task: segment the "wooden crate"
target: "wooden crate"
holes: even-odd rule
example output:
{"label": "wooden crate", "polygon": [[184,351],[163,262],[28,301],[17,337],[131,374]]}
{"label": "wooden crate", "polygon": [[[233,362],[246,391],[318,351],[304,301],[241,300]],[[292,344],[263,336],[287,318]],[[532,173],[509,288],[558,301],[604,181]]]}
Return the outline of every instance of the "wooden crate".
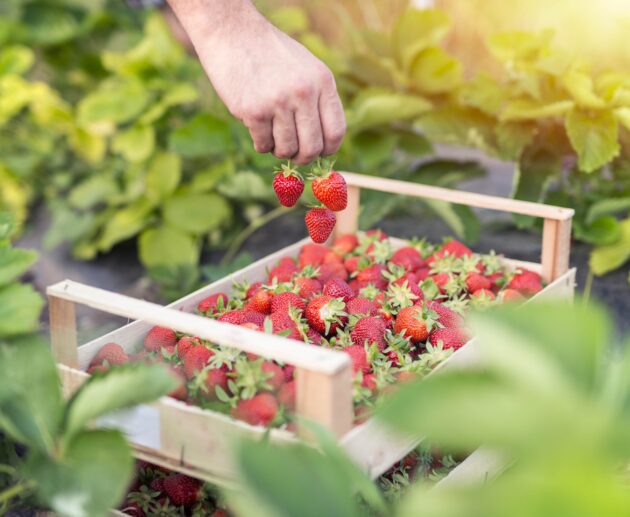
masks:
{"label": "wooden crate", "polygon": [[[282,256],[296,257],[301,247],[309,239],[304,239],[175,302],[166,307],[67,280],[48,287],[52,349],[57,359],[65,393],[70,395],[88,376],[85,371],[93,356],[103,344],[114,340],[130,352],[136,349],[152,325],[159,325],[295,366],[297,385],[296,414],[305,419],[316,421],[334,433],[350,456],[375,479],[419,443],[420,437],[400,436],[372,419],[358,426],[352,427],[352,371],[349,357],[344,353],[219,322],[193,313],[199,301],[215,292],[230,292],[234,281],[259,281]],[[127,433],[137,457],[218,484],[234,484],[236,474],[230,451],[236,441],[244,437],[261,438],[268,434],[273,441],[288,443],[307,436],[307,429],[300,428],[297,434],[278,429],[269,430],[232,419],[226,415],[194,407],[168,397],[164,397],[152,405],[145,405],[100,419],[100,424],[118,427]],[[539,217],[544,219],[541,260],[540,264],[504,259],[509,268],[523,267],[540,273],[549,284],[533,298],[553,297],[572,298],[576,270],[568,268],[572,210],[563,208],[350,173],[343,173],[348,185],[348,208],[339,214],[335,231],[337,235],[357,230],[360,189],[369,189]],[[77,303],[136,321],[81,346],[77,346],[75,307]],[[477,360],[474,338],[436,369],[468,367]],[[475,470],[483,477],[491,476],[493,462],[482,458]],[[401,247],[406,241],[392,238],[394,247]]]}

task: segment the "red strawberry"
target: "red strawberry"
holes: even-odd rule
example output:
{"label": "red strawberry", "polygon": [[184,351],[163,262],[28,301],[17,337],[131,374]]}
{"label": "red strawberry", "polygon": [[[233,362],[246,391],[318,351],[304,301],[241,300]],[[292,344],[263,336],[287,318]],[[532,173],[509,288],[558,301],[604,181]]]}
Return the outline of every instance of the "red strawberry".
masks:
{"label": "red strawberry", "polygon": [[361,258],[360,256],[350,256],[352,257],[348,257],[344,262],[344,265],[347,270],[350,274],[354,273],[358,268],[358,263]]}
{"label": "red strawberry", "polygon": [[343,235],[337,236],[333,242],[333,247],[340,255],[345,255],[352,252],[358,245],[358,237],[354,234],[345,234]]}
{"label": "red strawberry", "polygon": [[443,294],[444,290],[445,292],[445,287],[446,285],[452,277],[450,273],[439,273],[432,276],[432,277],[435,283]]}
{"label": "red strawberry", "polygon": [[226,393],[228,390],[228,378],[226,373],[223,369],[219,368],[213,368],[208,371],[204,383],[207,391],[204,395],[210,399],[214,399],[216,396],[216,388],[221,387]]}
{"label": "red strawberry", "polygon": [[198,303],[197,308],[199,312],[212,314],[216,312],[219,305],[225,308],[229,300],[227,295],[221,292],[210,295],[203,299]]}
{"label": "red strawberry", "polygon": [[370,229],[365,232],[365,235],[371,238],[371,240],[382,241],[387,239],[388,235],[383,231],[379,229]]}
{"label": "red strawberry", "polygon": [[318,244],[306,243],[301,250],[298,259],[298,265],[302,269],[308,265],[313,267],[317,267],[321,265],[325,257],[329,251],[329,247]]}
{"label": "red strawberry", "polygon": [[[322,290],[322,285],[320,281],[314,278],[299,277],[294,280],[294,283],[298,290],[299,297],[307,301]],[[273,305],[272,308],[273,311]]]}
{"label": "red strawberry", "polygon": [[500,289],[502,285],[502,283],[498,281],[504,279],[504,274],[500,272],[497,272],[486,276],[491,283],[491,290],[496,294]]}
{"label": "red strawberry", "polygon": [[408,271],[413,271],[424,265],[424,261],[418,251],[414,248],[410,246],[406,246],[399,249],[393,254],[390,260],[390,263],[401,266]]}
{"label": "red strawberry", "polygon": [[188,350],[194,346],[197,346],[201,344],[200,340],[196,337],[184,336],[177,342],[177,351],[178,357],[181,361]]}
{"label": "red strawberry", "polygon": [[467,290],[471,293],[483,289],[489,290],[492,284],[490,280],[484,276],[478,273],[472,272],[467,274],[466,281]]}
{"label": "red strawberry", "polygon": [[347,205],[347,187],[346,182],[342,175],[335,171],[329,168],[326,170],[320,168],[316,172],[317,176],[312,183],[312,191],[316,198],[332,211],[340,211],[345,209]]}
{"label": "red strawberry", "polygon": [[247,290],[246,294],[246,298],[248,299],[252,297],[256,292],[263,284],[262,282],[253,282],[255,283],[251,284]]}
{"label": "red strawberry", "polygon": [[218,317],[218,321],[219,321],[236,325],[239,325],[245,322],[245,311],[241,310],[232,310],[234,311],[229,311],[225,313]]}
{"label": "red strawberry", "polygon": [[194,505],[200,498],[202,490],[202,482],[183,474],[174,473],[164,479],[164,491],[171,502],[175,505],[188,507]]}
{"label": "red strawberry", "polygon": [[330,209],[317,207],[308,211],[305,217],[306,226],[311,239],[316,243],[323,243],[328,239],[332,232],[336,222],[335,214]]}
{"label": "red strawberry", "polygon": [[289,317],[288,313],[279,311],[271,314],[270,318],[272,323],[272,329],[274,334],[284,333],[289,331],[285,337],[301,341],[302,337],[295,322]]}
{"label": "red strawberry", "polygon": [[377,312],[377,308],[375,303],[365,298],[355,298],[346,303],[346,310],[349,315],[355,315],[362,314],[368,316],[374,316]]}
{"label": "red strawberry", "polygon": [[259,312],[249,310],[245,310],[243,316],[243,323],[252,323],[256,325],[261,328],[264,326],[265,315]]}
{"label": "red strawberry", "polygon": [[367,342],[369,344],[376,343],[379,350],[383,350],[385,346],[385,335],[386,327],[385,323],[382,319],[375,317],[365,317],[358,320],[350,334],[352,342],[357,345],[363,345]]}
{"label": "red strawberry", "polygon": [[271,312],[282,312],[288,314],[289,308],[291,307],[295,307],[301,311],[303,311],[306,307],[305,303],[300,296],[292,292],[286,292],[275,295],[271,304]]}
{"label": "red strawberry", "polygon": [[202,345],[198,345],[190,348],[184,357],[183,362],[184,371],[188,379],[192,379],[196,373],[202,370],[208,363],[211,358],[214,354],[214,352]]}
{"label": "red strawberry", "polygon": [[413,273],[407,273],[402,277],[397,279],[392,282],[393,285],[400,285],[402,286],[406,284],[410,292],[418,298],[416,299],[422,299],[424,295],[418,284],[417,276]]}
{"label": "red strawberry", "polygon": [[528,270],[524,270],[520,273],[515,275],[509,283],[507,287],[518,291],[525,296],[530,297],[542,290],[543,287],[540,275],[534,272]]}
{"label": "red strawberry", "polygon": [[429,340],[432,345],[437,346],[440,341],[442,342],[443,349],[452,349],[456,350],[462,347],[467,341],[467,337],[462,329],[458,328],[434,328],[429,336]]}
{"label": "red strawberry", "polygon": [[343,257],[336,252],[331,250],[326,255],[323,260],[323,264],[335,262],[343,263],[344,261]]}
{"label": "red strawberry", "polygon": [[324,295],[328,295],[334,298],[342,298],[346,302],[355,297],[355,293],[345,281],[339,278],[331,278],[324,286],[323,291],[322,291]]}
{"label": "red strawberry", "polygon": [[277,391],[284,385],[285,381],[285,376],[284,372],[281,367],[274,363],[269,361],[264,361],[262,364],[262,371],[268,374],[272,374],[272,376],[265,381],[271,386],[272,391]]}
{"label": "red strawberry", "polygon": [[439,323],[445,327],[461,327],[463,324],[463,320],[461,316],[457,313],[449,308],[437,302],[429,299],[426,303],[427,308],[432,311],[435,311],[438,315],[437,319]]}
{"label": "red strawberry", "polygon": [[473,255],[472,250],[460,242],[456,240],[451,240],[446,243],[442,247],[437,254],[439,257],[443,257],[446,254],[455,255],[453,256],[459,257]]}
{"label": "red strawberry", "polygon": [[344,312],[345,304],[342,299],[326,295],[321,295],[314,298],[308,303],[305,313],[308,322],[311,327],[321,334],[334,334],[339,326],[343,326],[347,320]]}
{"label": "red strawberry", "polygon": [[111,342],[102,346],[95,355],[90,363],[90,366],[100,365],[106,362],[111,366],[123,364],[129,361],[129,357],[126,352],[119,344]]}
{"label": "red strawberry", "polygon": [[176,388],[168,394],[171,397],[180,400],[186,400],[188,393],[186,386],[186,377],[182,371],[181,372],[181,367],[177,367],[173,368],[170,368],[170,370],[178,382],[178,387]]}
{"label": "red strawberry", "polygon": [[286,207],[291,207],[295,205],[303,193],[304,187],[304,181],[298,172],[288,166],[283,165],[281,171],[277,171],[273,181],[273,187],[280,204]]}
{"label": "red strawberry", "polygon": [[340,263],[327,263],[329,264],[324,264],[319,267],[319,280],[323,285],[329,280],[333,278],[339,278],[345,280],[347,279],[347,271],[344,266]]}
{"label": "red strawberry", "polygon": [[145,349],[149,351],[157,351],[166,346],[174,346],[177,341],[176,333],[172,330],[164,327],[154,326],[145,337],[144,344]]}
{"label": "red strawberry", "polygon": [[256,394],[253,398],[240,400],[237,405],[232,411],[232,416],[237,419],[242,420],[252,425],[260,425],[267,426],[276,417],[278,410],[278,405],[274,396],[266,392]]}
{"label": "red strawberry", "polygon": [[526,298],[518,291],[510,288],[506,288],[501,292],[500,297],[502,301],[507,302],[521,301]]}
{"label": "red strawberry", "polygon": [[307,334],[308,339],[309,343],[316,345],[320,345],[322,341],[322,337],[320,333],[319,333],[314,329],[310,327],[309,328],[306,334]]}
{"label": "red strawberry", "polygon": [[358,274],[357,279],[360,285],[364,287],[369,284],[372,284],[381,290],[385,289],[387,286],[387,281],[382,274],[386,267],[382,264],[374,264],[361,270]]}
{"label": "red strawberry", "polygon": [[164,492],[164,479],[166,478],[156,478],[151,481],[150,486],[151,490],[157,492],[161,495],[162,492]]}
{"label": "red strawberry", "polygon": [[363,376],[362,381],[362,386],[369,389],[371,392],[375,392],[377,389],[377,387],[375,379],[375,375],[372,373],[368,373]]}
{"label": "red strawberry", "polygon": [[295,366],[287,364],[283,367],[284,376],[286,382],[290,382],[294,379],[295,367]]}
{"label": "red strawberry", "polygon": [[293,264],[282,264],[275,267],[269,272],[268,279],[269,283],[271,283],[275,280],[279,283],[291,281],[292,277],[299,271],[298,267]]}
{"label": "red strawberry", "polygon": [[267,289],[259,288],[247,302],[246,309],[264,314],[269,314],[271,311],[271,306],[273,298],[273,294]]}
{"label": "red strawberry", "polygon": [[424,280],[430,276],[430,268],[426,267],[420,267],[414,271],[414,273],[419,282],[423,281]]}
{"label": "red strawberry", "polygon": [[364,346],[355,344],[344,348],[343,351],[350,356],[354,373],[361,371],[365,373],[369,372],[370,366]]}
{"label": "red strawberry", "polygon": [[482,288],[477,290],[472,293],[471,298],[477,299],[482,298],[486,299],[487,300],[493,300],[497,297],[496,296],[491,290]]}
{"label": "red strawberry", "polygon": [[422,307],[415,305],[417,306],[407,307],[400,310],[396,318],[394,326],[394,330],[397,334],[403,332],[405,337],[408,337],[414,344],[426,340],[428,336],[427,322],[423,313]]}
{"label": "red strawberry", "polygon": [[288,382],[281,387],[278,393],[278,402],[284,406],[291,411],[295,409],[296,389],[296,381],[292,380],[293,381]]}

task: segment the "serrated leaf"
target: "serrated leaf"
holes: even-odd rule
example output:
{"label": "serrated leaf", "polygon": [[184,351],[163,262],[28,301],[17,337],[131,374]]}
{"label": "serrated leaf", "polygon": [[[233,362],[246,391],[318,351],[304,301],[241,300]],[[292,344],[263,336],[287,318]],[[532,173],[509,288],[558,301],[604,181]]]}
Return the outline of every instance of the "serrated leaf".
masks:
{"label": "serrated leaf", "polygon": [[155,146],[155,132],[152,126],[135,125],[127,129],[116,134],[112,140],[112,150],[117,153],[121,154],[127,161],[134,162],[141,162],[147,159],[153,153]]}
{"label": "serrated leaf", "polygon": [[232,209],[230,205],[222,196],[213,193],[201,194],[190,193],[177,195],[170,198],[163,204],[163,213],[165,221],[174,228],[195,234],[201,234],[217,228],[230,220],[232,216]]}
{"label": "serrated leaf", "polygon": [[590,173],[606,164],[619,154],[618,129],[617,121],[612,111],[608,110],[586,112],[578,109],[573,109],[567,116],[565,123],[568,136],[572,146],[578,155],[578,164],[581,170]]}
{"label": "serrated leaf", "polygon": [[37,259],[38,254],[34,250],[18,249],[7,247],[0,247],[0,286],[3,286],[17,279],[28,270]]}
{"label": "serrated leaf", "polygon": [[117,366],[102,374],[92,376],[71,398],[66,409],[64,421],[64,441],[69,441],[97,417],[119,410],[142,404],[151,402],[177,388],[177,381],[164,365],[156,364],[150,365],[137,363]]}
{"label": "serrated leaf", "polygon": [[564,87],[575,101],[580,108],[589,109],[603,109],[606,105],[605,101],[595,93],[593,81],[591,77],[585,73],[578,70],[571,70],[562,78],[562,83]]}
{"label": "serrated leaf", "polygon": [[620,233],[619,238],[616,242],[604,246],[596,247],[591,253],[589,261],[589,265],[592,271],[595,275],[600,276],[605,274],[620,267],[630,259],[630,219],[625,219],[619,223],[619,227]]}
{"label": "serrated leaf", "polygon": [[17,284],[11,284],[0,289],[0,337],[8,337],[36,331],[39,325],[39,317],[43,304],[43,298],[35,291],[31,285]]}
{"label": "serrated leaf", "polygon": [[181,179],[181,160],[179,156],[173,153],[165,152],[159,152],[151,161],[145,178],[146,188],[146,196],[153,201],[158,201],[162,200],[175,191]]}
{"label": "serrated leaf", "polygon": [[140,235],[138,244],[139,248],[139,256],[141,261],[145,267],[165,266],[169,266],[189,264],[196,264],[198,259],[199,251],[196,241],[192,236],[180,230],[166,226],[157,227],[146,230]]}
{"label": "serrated leaf", "polygon": [[410,74],[413,87],[424,93],[433,94],[441,94],[451,92],[457,88],[461,82],[462,78],[462,65],[458,60],[448,54],[439,47],[429,47],[418,53],[411,65]]}

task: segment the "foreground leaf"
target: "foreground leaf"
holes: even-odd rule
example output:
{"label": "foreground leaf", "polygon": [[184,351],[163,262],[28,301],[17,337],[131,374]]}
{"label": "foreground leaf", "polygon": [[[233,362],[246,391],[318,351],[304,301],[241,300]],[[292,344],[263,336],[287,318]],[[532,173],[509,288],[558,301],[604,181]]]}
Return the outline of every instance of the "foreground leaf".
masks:
{"label": "foreground leaf", "polygon": [[618,268],[630,259],[630,218],[624,220],[619,223],[619,228],[620,232],[619,239],[614,243],[595,248],[591,253],[589,265],[594,274],[599,276]]}
{"label": "foreground leaf", "polygon": [[0,288],[0,338],[5,337],[13,336],[35,331],[38,327],[39,323],[39,317],[43,304],[43,298],[35,291],[31,285],[13,284]]}

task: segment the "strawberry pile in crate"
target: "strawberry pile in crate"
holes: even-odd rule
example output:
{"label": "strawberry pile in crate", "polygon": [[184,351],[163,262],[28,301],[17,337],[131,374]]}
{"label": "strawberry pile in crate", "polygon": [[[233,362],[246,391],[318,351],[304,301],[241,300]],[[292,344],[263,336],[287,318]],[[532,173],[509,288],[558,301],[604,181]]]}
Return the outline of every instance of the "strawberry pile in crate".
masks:
{"label": "strawberry pile in crate", "polygon": [[[510,270],[496,254],[479,255],[454,239],[437,246],[421,240],[412,240],[401,247],[379,230],[337,237],[331,246],[310,243],[303,246],[297,260],[285,256],[268,273],[267,278],[251,285],[235,284],[231,293],[216,293],[202,300],[197,307],[198,312],[210,318],[262,332],[278,334],[315,345],[344,351],[350,356],[355,376],[354,385],[355,423],[365,421],[374,406],[394,383],[424,375],[467,342],[468,337],[463,327],[463,316],[470,307],[481,309],[500,301],[525,299],[543,289],[542,281],[537,273],[525,270]],[[145,337],[143,349],[130,356],[116,343],[108,343],[99,350],[88,369],[89,373],[130,361],[160,361],[168,364],[182,383],[170,396],[207,409],[223,412],[253,425],[294,428],[291,418],[295,405],[294,367],[224,347],[162,327],[153,327]]]}

